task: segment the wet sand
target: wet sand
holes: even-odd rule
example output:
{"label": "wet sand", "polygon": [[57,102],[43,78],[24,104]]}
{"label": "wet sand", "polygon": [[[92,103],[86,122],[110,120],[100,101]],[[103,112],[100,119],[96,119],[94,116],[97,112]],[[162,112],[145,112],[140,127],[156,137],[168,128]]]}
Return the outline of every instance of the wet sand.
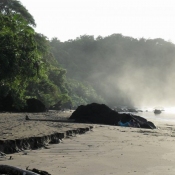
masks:
{"label": "wet sand", "polygon": [[[138,175],[142,174],[147,175],[175,175],[175,146],[174,148],[175,141],[175,126],[169,123],[155,121],[155,124],[159,127],[154,130],[135,128],[131,128],[115,126],[99,125],[94,125],[93,130],[80,135],[74,135],[64,139],[58,144],[51,144],[46,147],[49,149],[43,148],[36,150],[25,150],[18,153],[6,155],[6,158],[1,158],[0,164],[16,166],[24,169],[29,166],[30,169],[35,168],[47,171],[52,175],[56,175],[60,174],[65,175],[90,175],[88,174],[100,175],[119,174],[124,175],[129,174],[134,175]],[[0,138],[4,137],[8,138],[7,133],[13,133],[8,135],[11,137],[23,137],[31,135],[51,133],[67,127],[75,127],[80,124],[72,124],[62,123],[29,121],[29,124],[24,119],[24,114],[19,114],[22,116],[16,116],[14,120],[18,117],[18,122],[14,122],[12,119],[8,118],[8,113],[4,120],[0,113],[0,125],[5,128],[4,133],[2,128]],[[66,113],[41,114],[37,117],[45,118],[50,117],[54,118],[67,117],[72,113]],[[13,160],[7,160],[11,155]],[[15,123],[11,123],[7,128],[7,123],[11,122]],[[21,125],[26,127],[20,127],[18,127]],[[27,114],[32,118],[32,115]],[[10,125],[13,126],[10,130]],[[23,128],[23,131],[19,130]],[[24,128],[28,128],[25,131]],[[32,114],[35,115],[39,114]]]}

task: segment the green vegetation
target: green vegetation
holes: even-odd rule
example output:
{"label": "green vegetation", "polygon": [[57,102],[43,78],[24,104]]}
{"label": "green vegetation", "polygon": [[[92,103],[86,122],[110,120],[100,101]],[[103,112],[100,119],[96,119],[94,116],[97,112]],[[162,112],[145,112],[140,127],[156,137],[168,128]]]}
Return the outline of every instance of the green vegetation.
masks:
{"label": "green vegetation", "polygon": [[[58,102],[63,105],[69,105],[86,104],[91,100],[88,97],[93,98],[98,97],[92,87],[85,87],[80,81],[76,87],[72,80],[68,81],[66,75],[66,70],[61,67],[51,52],[50,43],[44,35],[36,33],[34,29],[29,25],[35,26],[35,22],[31,14],[27,10],[19,1],[15,0],[11,0],[5,1],[6,0],[0,2],[0,70],[0,102],[1,100],[9,96],[13,99],[13,107],[17,109],[22,109],[26,103],[26,99],[31,98],[35,98],[41,100],[45,105],[48,108]],[[92,92],[92,94],[88,95],[89,92]],[[2,105],[1,102],[0,103],[0,109]]]}
{"label": "green vegetation", "polygon": [[20,106],[23,99],[25,89],[30,79],[34,79],[36,74],[36,70],[34,66],[38,59],[37,49],[34,37],[35,33],[31,27],[27,25],[25,20],[21,16],[17,14],[11,15],[6,15],[0,14],[1,23],[0,24],[0,62],[1,60],[0,69],[0,89],[6,89],[6,94],[2,93],[3,96],[9,93],[11,93],[15,100],[17,100],[18,105]]}
{"label": "green vegetation", "polygon": [[35,98],[41,100],[47,108],[59,102],[64,107],[68,107],[71,105],[75,107],[82,104],[86,104],[94,102],[101,103],[105,103],[110,106],[119,105],[128,105],[132,106],[131,94],[134,83],[142,89],[146,89],[143,82],[149,83],[154,88],[161,87],[163,81],[167,82],[167,75],[172,73],[174,69],[175,45],[162,39],[146,40],[142,38],[138,39],[123,36],[120,34],[115,34],[105,37],[97,37],[85,35],[78,37],[74,40],[69,40],[63,43],[54,37],[50,42],[46,36],[35,32],[34,28],[36,24],[32,16],[22,4],[16,0],[2,0],[0,3],[0,110],[1,108],[1,100],[10,95],[13,100],[13,105],[16,109],[20,109],[24,107],[28,98]]}
{"label": "green vegetation", "polygon": [[96,38],[92,36],[84,35],[79,37],[74,40],[70,40],[65,42],[60,42],[57,38],[53,38],[51,41],[52,50],[53,54],[58,61],[67,71],[67,76],[72,79],[75,79],[81,82],[88,82],[105,101],[107,105],[112,106],[125,105],[133,107],[133,102],[134,100],[137,104],[141,102],[141,99],[148,97],[157,99],[164,98],[168,91],[167,86],[169,87],[169,92],[174,86],[173,82],[175,63],[175,45],[162,39],[149,39],[147,40],[143,38],[139,39],[135,39],[131,37],[126,37],[120,34],[115,34],[105,37],[100,36]]}
{"label": "green vegetation", "polygon": [[29,24],[33,26],[36,26],[35,21],[33,17],[28,11],[20,2],[21,1],[15,0],[1,0],[0,3],[0,12],[1,14],[9,16],[9,15],[20,14],[21,17]]}

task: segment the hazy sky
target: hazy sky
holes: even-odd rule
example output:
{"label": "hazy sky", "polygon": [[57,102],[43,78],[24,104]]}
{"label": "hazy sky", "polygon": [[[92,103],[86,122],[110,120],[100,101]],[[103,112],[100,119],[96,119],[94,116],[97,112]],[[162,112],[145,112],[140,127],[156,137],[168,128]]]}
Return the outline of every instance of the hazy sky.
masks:
{"label": "hazy sky", "polygon": [[74,39],[79,36],[84,34],[98,36],[107,36],[115,33],[119,33],[125,36],[130,36],[136,38],[162,38],[166,40],[169,40],[175,44],[175,0],[48,0],[50,1],[42,0],[20,0],[21,2],[28,10],[33,16],[37,24],[36,31],[43,34],[49,38],[56,37],[61,41],[65,41],[70,39]]}

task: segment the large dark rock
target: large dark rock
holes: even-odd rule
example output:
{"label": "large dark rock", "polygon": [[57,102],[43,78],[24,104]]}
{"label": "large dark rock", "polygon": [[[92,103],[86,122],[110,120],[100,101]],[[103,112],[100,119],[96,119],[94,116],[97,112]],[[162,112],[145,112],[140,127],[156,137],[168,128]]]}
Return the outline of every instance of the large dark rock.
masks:
{"label": "large dark rock", "polygon": [[10,94],[5,97],[0,97],[0,111],[16,112],[45,112],[47,110],[44,104],[39,100],[32,98],[27,100],[26,102],[26,106],[24,108],[18,109],[14,107],[14,101],[11,95]]}
{"label": "large dark rock", "polygon": [[101,104],[93,103],[85,106],[83,105],[79,106],[72,114],[69,119],[73,119],[78,122],[82,122],[93,123],[101,124],[118,125],[119,120],[120,121],[124,123],[127,122],[128,122],[132,119],[133,119],[143,128],[155,129],[156,128],[154,124],[153,123],[146,120],[145,118],[127,113],[121,114],[113,110],[104,104]]}
{"label": "large dark rock", "polygon": [[93,103],[86,106],[82,105],[77,108],[72,114],[70,117],[70,119],[75,119],[76,121],[83,122],[97,123],[112,124],[117,124],[118,120],[117,115],[118,117],[118,113],[112,110],[107,106],[103,104],[99,104]]}
{"label": "large dark rock", "polygon": [[18,111],[13,105],[13,99],[11,95],[9,94],[5,97],[0,97],[0,111],[16,112]]}
{"label": "large dark rock", "polygon": [[43,103],[39,100],[37,99],[32,98],[30,99],[29,99],[26,101],[27,105],[25,109],[23,109],[27,112],[43,112],[47,111],[47,109]]}

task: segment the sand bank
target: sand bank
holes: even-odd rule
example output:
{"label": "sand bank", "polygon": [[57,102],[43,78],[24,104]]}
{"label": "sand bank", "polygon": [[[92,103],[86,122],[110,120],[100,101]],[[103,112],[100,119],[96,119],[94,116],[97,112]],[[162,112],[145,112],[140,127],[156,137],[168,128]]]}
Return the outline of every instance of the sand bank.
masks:
{"label": "sand bank", "polygon": [[[92,129],[93,126],[87,124],[69,123],[66,122],[71,113],[70,111],[60,112],[54,111],[56,112],[38,113],[34,114],[34,113],[27,114],[23,113],[1,113],[0,116],[0,151],[4,153],[13,153],[28,149],[37,149],[42,147],[46,147],[49,143],[59,143],[63,139],[70,136],[77,134],[81,134]],[[26,121],[26,116],[31,119]],[[61,123],[57,120],[62,121]]]}
{"label": "sand bank", "polygon": [[[118,175],[132,174],[143,175],[141,174],[150,175],[175,175],[175,169],[174,167],[175,163],[175,126],[168,123],[155,122],[159,129],[152,130],[136,128],[130,128],[114,126],[98,125],[94,125],[93,131],[89,131],[82,135],[74,135],[64,139],[58,144],[51,144],[46,147],[49,149],[43,148],[36,150],[27,150],[13,154],[9,154],[4,158],[1,159],[0,164],[16,166],[25,169],[28,165],[30,169],[35,168],[47,171],[53,175],[63,174],[64,175],[87,175],[91,174],[98,175],[120,174]],[[11,134],[8,136],[14,137],[18,137],[18,135],[23,138],[26,133],[30,135],[37,133],[40,134],[51,133],[59,130],[60,128],[73,127],[74,124],[60,123],[39,122],[27,123],[24,120],[24,115],[19,117],[18,121],[27,128],[24,132],[18,131],[16,127],[21,128],[17,123],[12,125]],[[52,117],[61,117],[62,113],[53,115]],[[8,128],[5,129],[6,133],[1,134],[3,137],[7,135]],[[13,160],[7,160],[11,155]],[[5,124],[10,119],[7,117]],[[66,118],[70,113],[65,116]],[[29,125],[31,129],[28,129]],[[18,133],[14,133],[15,130]]]}

